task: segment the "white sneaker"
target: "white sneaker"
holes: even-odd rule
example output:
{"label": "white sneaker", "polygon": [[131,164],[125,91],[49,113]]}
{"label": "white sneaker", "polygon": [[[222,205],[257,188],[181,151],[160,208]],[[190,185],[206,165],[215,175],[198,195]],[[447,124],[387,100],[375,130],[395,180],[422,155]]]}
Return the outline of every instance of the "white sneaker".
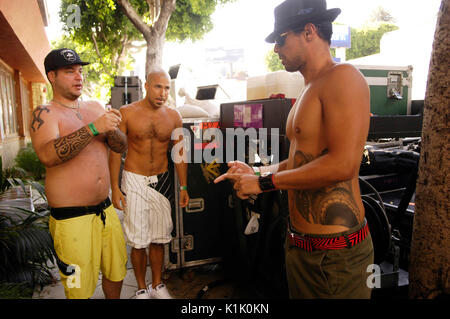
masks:
{"label": "white sneaker", "polygon": [[154,288],[150,287],[152,286],[150,284],[148,288],[149,294],[151,299],[173,299],[173,298],[169,293],[166,286],[162,283],[160,284]]}
{"label": "white sneaker", "polygon": [[151,299],[149,291],[146,289],[141,289],[137,291],[135,295],[135,299]]}

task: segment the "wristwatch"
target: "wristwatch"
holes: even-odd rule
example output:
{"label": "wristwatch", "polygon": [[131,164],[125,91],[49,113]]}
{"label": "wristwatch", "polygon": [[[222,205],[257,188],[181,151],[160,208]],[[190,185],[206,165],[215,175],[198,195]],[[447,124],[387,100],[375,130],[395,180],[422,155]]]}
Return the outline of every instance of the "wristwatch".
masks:
{"label": "wristwatch", "polygon": [[265,173],[259,177],[259,183],[260,189],[264,192],[266,192],[271,191],[276,189],[276,187],[273,182],[273,173]]}

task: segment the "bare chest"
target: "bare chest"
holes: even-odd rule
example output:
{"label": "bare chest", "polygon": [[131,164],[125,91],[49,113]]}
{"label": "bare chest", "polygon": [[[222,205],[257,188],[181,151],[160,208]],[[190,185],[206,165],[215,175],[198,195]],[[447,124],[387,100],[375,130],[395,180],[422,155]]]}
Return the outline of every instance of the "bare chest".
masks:
{"label": "bare chest", "polygon": [[137,119],[132,124],[128,126],[128,134],[129,138],[137,142],[141,141],[150,140],[157,140],[161,142],[165,142],[170,140],[172,132],[174,128],[174,124],[171,120],[167,118],[155,117],[149,117],[144,119]]}
{"label": "bare chest", "polygon": [[94,110],[86,109],[81,109],[78,111],[74,109],[64,109],[58,113],[59,119],[59,128],[60,136],[65,136],[74,132],[78,130],[84,126],[90,123],[95,121],[101,115],[98,111]]}
{"label": "bare chest", "polygon": [[286,133],[290,141],[303,141],[308,140],[310,141],[319,138],[322,134],[322,109],[319,97],[309,90],[306,90],[300,99],[296,103],[290,112],[287,121]]}

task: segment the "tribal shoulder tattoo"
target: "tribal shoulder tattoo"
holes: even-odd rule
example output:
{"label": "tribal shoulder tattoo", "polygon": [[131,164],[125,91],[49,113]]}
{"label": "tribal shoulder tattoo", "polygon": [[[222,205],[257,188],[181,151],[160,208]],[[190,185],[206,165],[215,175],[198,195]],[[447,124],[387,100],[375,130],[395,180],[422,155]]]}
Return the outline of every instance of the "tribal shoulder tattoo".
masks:
{"label": "tribal shoulder tattoo", "polygon": [[93,137],[89,132],[86,127],[82,127],[82,128],[66,136],[58,138],[54,141],[54,145],[57,155],[63,162],[67,161],[71,159],[80,153],[89,143]]}
{"label": "tribal shoulder tattoo", "polygon": [[[334,185],[317,189],[305,190],[298,190],[294,191],[295,201],[295,205],[298,211],[309,223],[327,225],[342,225],[350,228],[356,226],[358,223],[360,213],[354,198],[351,181],[347,181],[338,183]],[[313,155],[304,153],[299,150],[295,152],[294,161],[294,167],[296,168],[304,165],[314,159]],[[328,151],[325,149],[321,155],[325,154]]]}

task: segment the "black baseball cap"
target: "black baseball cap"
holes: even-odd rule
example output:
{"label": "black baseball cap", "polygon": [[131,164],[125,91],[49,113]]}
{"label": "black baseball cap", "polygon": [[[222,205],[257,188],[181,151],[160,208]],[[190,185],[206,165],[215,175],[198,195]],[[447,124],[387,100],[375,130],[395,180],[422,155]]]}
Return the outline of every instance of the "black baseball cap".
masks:
{"label": "black baseball cap", "polygon": [[62,48],[60,49],[56,49],[51,51],[45,58],[44,63],[45,71],[46,73],[64,66],[75,65],[87,65],[91,63],[82,61],[78,54],[74,50],[66,48]]}

